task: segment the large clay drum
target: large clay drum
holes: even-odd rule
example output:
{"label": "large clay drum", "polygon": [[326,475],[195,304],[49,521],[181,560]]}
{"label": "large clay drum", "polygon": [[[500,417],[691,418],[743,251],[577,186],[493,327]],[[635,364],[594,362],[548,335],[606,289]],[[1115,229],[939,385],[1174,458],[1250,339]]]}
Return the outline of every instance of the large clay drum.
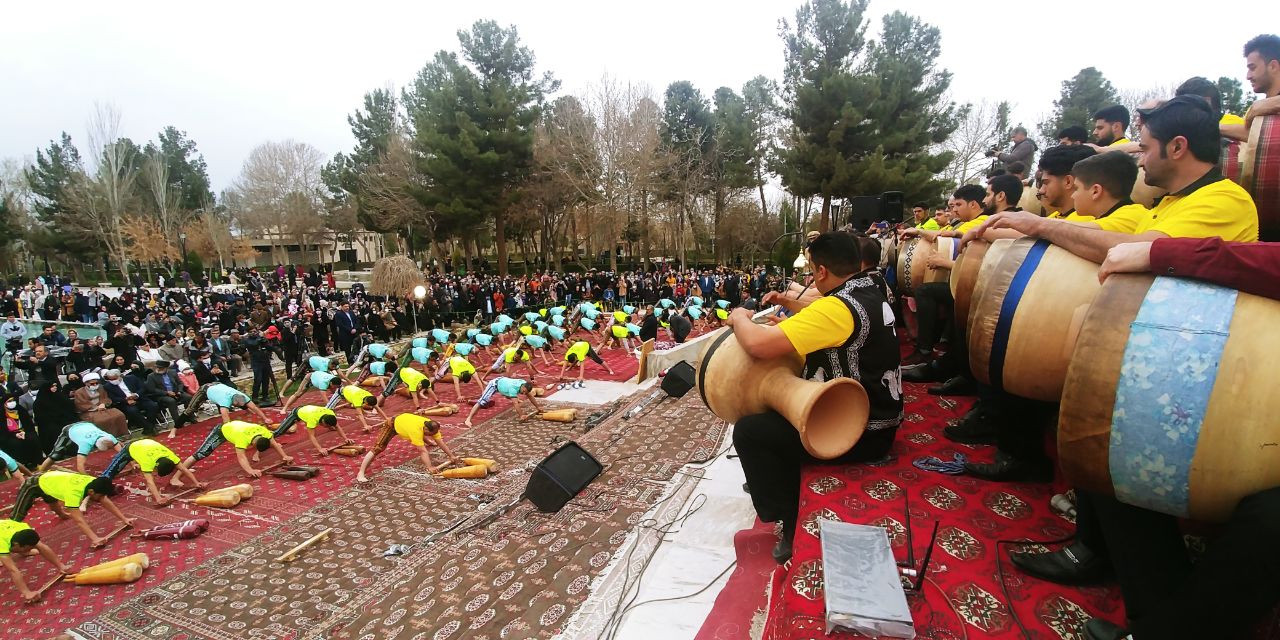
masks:
{"label": "large clay drum", "polygon": [[1164,189],[1148,185],[1145,181],[1145,171],[1140,165],[1137,177],[1131,195],[1131,200],[1148,208],[1151,208],[1168,192]]}
{"label": "large clay drum", "polygon": [[983,261],[991,246],[987,241],[979,239],[967,244],[956,259],[949,281],[953,302],[953,308],[959,336],[965,336],[967,332],[967,324],[971,299]]}
{"label": "large clay drum", "polygon": [[799,432],[803,446],[813,456],[820,459],[833,459],[847,453],[861,437],[869,420],[869,399],[862,385],[852,378],[836,378],[822,383],[800,378],[804,359],[797,353],[770,360],[755,359],[744,351],[730,328],[726,328],[703,343],[708,345],[700,356],[696,381],[702,400],[715,415],[729,422],[736,422],[742,417],[773,410],[784,416]]}
{"label": "large clay drum", "polygon": [[[960,238],[944,237],[939,237],[934,243],[934,254],[946,256],[954,261],[958,255],[960,242]],[[946,282],[950,279],[951,269],[944,269],[926,268],[924,276],[924,282],[928,283],[935,282]],[[927,256],[925,259],[927,264]]]}
{"label": "large clay drum", "polygon": [[1248,144],[1242,148],[1240,155],[1240,183],[1251,195],[1257,208],[1259,220],[1259,240],[1272,242],[1280,241],[1280,116],[1265,116],[1255,118],[1251,127]]}
{"label": "large clay drum", "polygon": [[1020,209],[1027,211],[1036,215],[1044,215],[1043,207],[1037,195],[1038,190],[1033,181],[1031,185],[1024,184],[1023,192],[1017,205]]}
{"label": "large clay drum", "polygon": [[918,287],[924,283],[928,259],[934,251],[935,244],[919,238],[912,238],[899,245],[897,264],[897,276],[900,296],[911,296]]}
{"label": "large clay drum", "polygon": [[1274,354],[1280,354],[1280,302],[1192,280],[1136,275],[1110,276],[1086,315],[1066,380],[1059,417],[1058,452],[1069,484],[1095,492],[1112,493],[1122,502],[1176,516],[1208,521],[1226,520],[1242,497],[1280,484],[1280,395],[1274,386]]}
{"label": "large clay drum", "polygon": [[1080,324],[1099,287],[1097,276],[1098,265],[1042,240],[1023,238],[1012,242],[988,275],[980,296],[975,296],[971,304],[968,341],[971,370],[978,381],[1021,397],[1050,402],[1058,402]]}
{"label": "large clay drum", "polygon": [[[983,257],[972,290],[965,301],[968,310],[963,325],[966,331],[962,334],[968,341],[969,337],[969,329],[975,321],[974,316],[975,308],[973,301],[980,299],[984,296],[987,284],[991,279],[991,275],[999,264],[1004,254],[1013,243],[1014,239],[999,239],[992,243]],[[960,298],[966,298],[965,292],[957,285],[953,290],[953,300],[958,293]]]}

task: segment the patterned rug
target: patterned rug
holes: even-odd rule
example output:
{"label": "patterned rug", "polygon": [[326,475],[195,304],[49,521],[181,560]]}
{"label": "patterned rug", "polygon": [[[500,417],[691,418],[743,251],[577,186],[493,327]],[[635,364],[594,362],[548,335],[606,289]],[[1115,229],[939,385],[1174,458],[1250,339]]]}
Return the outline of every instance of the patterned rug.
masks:
{"label": "patterned rug", "polygon": [[[250,540],[146,590],[141,596],[73,629],[81,638],[446,638],[551,637],[590,593],[589,585],[634,528],[646,526],[640,516],[658,503],[681,465],[714,457],[726,427],[709,414],[694,395],[678,401],[669,401],[630,421],[620,420],[629,399],[609,419],[585,433],[586,410],[575,423],[522,422],[508,410],[449,442],[463,455],[480,455],[498,460],[502,471],[486,480],[440,480],[424,474],[416,457],[378,474],[370,485],[338,487],[332,498],[274,526]],[[523,491],[529,468],[567,438],[573,438],[607,467],[601,476],[557,514],[540,514],[527,501],[505,510]],[[292,564],[273,562],[276,556],[325,528],[333,528],[332,538],[305,552]],[[390,544],[411,545],[405,556],[382,557]],[[394,443],[387,453],[409,449]],[[449,534],[428,540],[457,524]]]}
{"label": "patterned rug", "polygon": [[[941,428],[960,419],[971,403],[926,395],[924,385],[906,384],[907,416],[890,462],[878,467],[869,465],[813,466],[804,469],[800,522],[791,563],[775,573],[765,639],[822,637],[825,612],[818,519],[830,519],[886,527],[899,560],[906,559],[905,505],[909,503],[916,564],[922,560],[934,522],[940,523],[938,542],[922,593],[909,596],[919,638],[950,639],[966,637],[1060,639],[1081,638],[1083,622],[1095,615],[1122,622],[1123,610],[1117,588],[1076,589],[1027,578],[1002,558],[1007,597],[1001,588],[995,559],[1009,547],[996,548],[996,540],[1058,540],[1073,533],[1073,523],[1049,510],[1048,502],[1055,489],[1047,484],[995,483],[919,470],[911,461],[930,455],[949,461],[956,452],[981,461],[990,460],[993,448],[958,445],[942,437]],[[1010,614],[1009,602],[1029,635],[1024,635]],[[831,637],[861,637],[839,632]]]}

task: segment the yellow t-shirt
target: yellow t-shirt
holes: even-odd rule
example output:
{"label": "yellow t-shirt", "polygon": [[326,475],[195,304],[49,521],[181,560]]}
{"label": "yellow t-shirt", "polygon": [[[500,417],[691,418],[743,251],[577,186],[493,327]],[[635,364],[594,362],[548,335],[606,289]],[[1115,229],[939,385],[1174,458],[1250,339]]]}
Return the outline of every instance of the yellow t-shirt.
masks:
{"label": "yellow t-shirt", "polygon": [[784,320],[777,325],[787,337],[796,351],[804,355],[843,344],[853,334],[856,327],[856,321],[844,302],[832,296],[823,296],[792,316]]}
{"label": "yellow t-shirt", "polygon": [[585,358],[590,348],[590,344],[584,341],[580,341],[575,343],[567,349],[564,360],[567,362],[570,354],[577,356],[577,362],[582,362]]}
{"label": "yellow t-shirt", "polygon": [[979,226],[990,217],[986,214],[982,214],[969,221],[963,222],[956,228],[956,232],[962,234]]}
{"label": "yellow t-shirt", "polygon": [[373,396],[373,394],[354,385],[347,385],[343,387],[341,392],[344,399],[354,407],[359,408],[363,406],[364,398]]}
{"label": "yellow t-shirt", "polygon": [[1258,239],[1258,219],[1256,207],[1249,193],[1231,180],[1221,179],[1200,187],[1185,195],[1167,195],[1153,208],[1148,210],[1138,205],[1125,206],[1106,217],[1091,222],[1100,229],[1124,233],[1139,234],[1149,231],[1156,231],[1171,237],[1189,237],[1198,238],[1219,237],[1226,241],[1252,242]]}
{"label": "yellow t-shirt", "polygon": [[940,230],[940,227],[936,220],[932,217],[930,217],[924,222],[918,225],[918,228],[924,230]]}
{"label": "yellow t-shirt", "polygon": [[[503,355],[504,363],[511,364],[515,362],[517,352],[517,348],[514,347],[504,350]],[[522,363],[530,360],[529,354],[526,350],[521,358]]]}
{"label": "yellow t-shirt", "polygon": [[157,463],[160,459],[168,459],[175,463],[179,463],[180,459],[174,452],[162,444],[152,439],[141,439],[130,444],[128,449],[129,455],[138,465],[141,471],[145,473],[153,473]]}
{"label": "yellow t-shirt", "polygon": [[472,364],[464,358],[460,357],[451,357],[448,362],[451,373],[455,378],[459,378],[464,374],[473,374],[477,371]]}
{"label": "yellow t-shirt", "polygon": [[39,477],[38,484],[41,491],[52,498],[62,501],[69,508],[79,508],[84,498],[87,487],[95,478],[94,476],[72,472],[54,471],[49,471]]}
{"label": "yellow t-shirt", "polygon": [[255,438],[260,436],[268,439],[272,438],[272,432],[265,427],[261,425],[239,421],[232,421],[222,425],[221,430],[223,437],[238,449],[247,449]]}
{"label": "yellow t-shirt", "polygon": [[[433,422],[428,418],[408,413],[404,413],[396,416],[393,422],[396,433],[407,440],[415,446],[424,446],[426,424]],[[442,433],[438,431],[431,437],[439,443],[443,440]]]}
{"label": "yellow t-shirt", "polygon": [[1073,209],[1065,214],[1062,212],[1055,212],[1047,217],[1054,219],[1058,219],[1071,222],[1086,222],[1093,221],[1095,217],[1080,214]]}
{"label": "yellow t-shirt", "polygon": [[1112,147],[1127,144],[1131,142],[1127,137],[1121,137],[1110,144],[1108,147]]}
{"label": "yellow t-shirt", "polygon": [[304,405],[298,409],[298,416],[303,422],[307,429],[315,429],[318,425],[320,419],[325,416],[332,415],[336,417],[336,413],[332,410],[322,406],[314,405]]}
{"label": "yellow t-shirt", "polygon": [[431,383],[427,376],[407,366],[399,368],[399,377],[405,383],[408,390],[412,392],[417,391],[426,383],[426,388],[431,388]]}
{"label": "yellow t-shirt", "polygon": [[10,519],[2,519],[0,522],[0,555],[7,555],[11,553],[11,544],[13,536],[20,531],[31,529],[30,525],[23,522]]}
{"label": "yellow t-shirt", "polygon": [[1220,120],[1220,125],[1245,125],[1245,120],[1241,116],[1229,113],[1224,113]]}

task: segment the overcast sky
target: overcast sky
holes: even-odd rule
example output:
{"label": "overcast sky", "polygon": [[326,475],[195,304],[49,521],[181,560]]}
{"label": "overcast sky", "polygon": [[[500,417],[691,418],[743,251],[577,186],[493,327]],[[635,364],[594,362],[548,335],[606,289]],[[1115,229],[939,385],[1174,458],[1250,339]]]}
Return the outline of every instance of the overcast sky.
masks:
{"label": "overcast sky", "polygon": [[[295,2],[253,2],[152,3],[9,2],[0,25],[0,158],[29,158],[65,129],[84,151],[86,124],[97,102],[113,103],[122,113],[122,133],[141,144],[169,124],[189,133],[207,160],[214,188],[219,191],[233,182],[250,148],[264,141],[291,138],[310,143],[328,154],[349,149],[353,142],[344,117],[360,105],[363,92],[389,84],[404,87],[437,49],[457,50],[456,31],[484,18],[518,26],[523,43],[534,51],[539,70],[551,70],[563,83],[562,92],[578,93],[606,73],[623,81],[649,84],[657,96],[673,80],[690,80],[708,96],[720,85],[737,88],[758,73],[780,80],[783,54],[777,31],[780,17],[793,19],[796,0],[599,2]],[[1261,30],[1280,28],[1280,2],[1258,2],[1232,20],[1199,4],[1082,0],[1067,3],[928,0],[905,3],[871,0],[872,38],[884,14],[900,7],[943,29],[942,65],[954,74],[952,93],[957,101],[1010,100],[1016,104],[1015,117],[1031,127],[1050,112],[1062,81],[1086,66],[1097,66],[1119,89],[1174,85],[1191,75],[1245,77],[1241,45]]]}

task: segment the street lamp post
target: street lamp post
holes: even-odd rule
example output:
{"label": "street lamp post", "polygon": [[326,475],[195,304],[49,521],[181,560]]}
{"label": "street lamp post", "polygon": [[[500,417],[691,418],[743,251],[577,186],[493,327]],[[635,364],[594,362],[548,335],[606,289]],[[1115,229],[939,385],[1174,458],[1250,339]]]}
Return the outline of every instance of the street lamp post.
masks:
{"label": "street lamp post", "polygon": [[416,285],[413,290],[413,296],[417,302],[412,305],[413,309],[414,331],[415,338],[418,335],[418,323],[419,307],[426,294],[426,288],[422,285]]}
{"label": "street lamp post", "polygon": [[187,235],[185,231],[180,231],[179,235],[181,258],[181,271],[188,271],[187,254],[186,245]]}

